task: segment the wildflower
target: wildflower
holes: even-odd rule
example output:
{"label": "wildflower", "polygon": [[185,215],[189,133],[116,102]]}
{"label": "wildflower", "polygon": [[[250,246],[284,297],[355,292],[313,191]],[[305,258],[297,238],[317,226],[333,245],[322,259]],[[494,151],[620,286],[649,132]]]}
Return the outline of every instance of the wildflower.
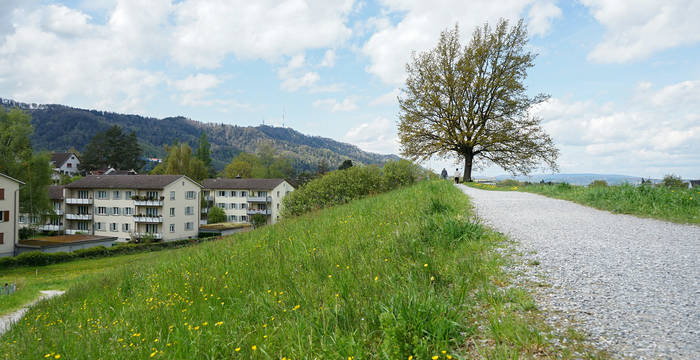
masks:
{"label": "wildflower", "polygon": [[299,303],[298,305],[294,306],[292,310],[296,310],[300,308],[300,307]]}
{"label": "wildflower", "polygon": [[378,281],[378,276],[375,276],[374,281]]}
{"label": "wildflower", "polygon": [[435,355],[430,359],[435,360],[436,360],[440,357],[436,355]]}
{"label": "wildflower", "polygon": [[61,357],[61,355],[59,354],[57,354],[53,357],[56,359],[60,359]]}
{"label": "wildflower", "polygon": [[332,275],[330,274],[329,273],[328,278],[332,278]]}
{"label": "wildflower", "polygon": [[202,322],[202,326],[207,326],[208,324],[208,322],[204,322],[203,324]]}
{"label": "wildflower", "polygon": [[442,350],[441,352],[442,354],[446,354],[446,350]]}
{"label": "wildflower", "polygon": [[215,326],[221,326],[223,323],[223,321],[218,321],[220,322],[215,323]]}
{"label": "wildflower", "polygon": [[453,359],[452,358],[452,356],[450,355],[446,355],[446,358],[449,360]]}
{"label": "wildflower", "polygon": [[257,346],[255,345],[254,345],[250,348],[254,351],[256,351],[257,350]]}
{"label": "wildflower", "polygon": [[150,354],[150,356],[151,358],[155,356],[157,354],[157,350],[153,352]]}
{"label": "wildflower", "polygon": [[238,347],[234,349],[235,352],[239,352],[240,351],[240,347]]}
{"label": "wildflower", "polygon": [[413,360],[413,356],[411,354],[408,358],[408,360]]}
{"label": "wildflower", "polygon": [[426,263],[425,262],[424,267],[428,267],[428,264]]}

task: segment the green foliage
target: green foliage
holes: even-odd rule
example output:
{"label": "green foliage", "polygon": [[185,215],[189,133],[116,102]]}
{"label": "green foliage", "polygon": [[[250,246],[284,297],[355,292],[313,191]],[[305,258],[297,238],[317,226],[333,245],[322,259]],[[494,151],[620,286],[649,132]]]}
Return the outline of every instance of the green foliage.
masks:
{"label": "green foliage", "polygon": [[342,164],[338,167],[338,170],[344,170],[349,168],[353,166],[352,160],[348,159],[345,159]]}
{"label": "green foliage", "polygon": [[261,214],[255,214],[250,217],[251,223],[252,223],[254,228],[258,228],[266,224],[267,220],[266,216]]}
{"label": "green foliage", "polygon": [[104,131],[96,133],[90,142],[86,147],[81,159],[80,168],[85,171],[90,171],[110,167],[117,169],[128,170],[132,169],[139,170],[144,165],[141,159],[142,153],[136,135],[133,131],[127,134],[122,131],[121,127],[114,125]]}
{"label": "green foliage", "polygon": [[196,181],[200,181],[204,179],[208,176],[208,171],[202,161],[198,158],[193,156],[191,147],[184,143],[181,144],[176,141],[172,146],[166,146],[168,153],[166,159],[152,170],[150,174],[162,174],[185,175]]}
{"label": "green foliage", "polygon": [[196,156],[199,160],[201,160],[207,170],[208,177],[215,177],[215,170],[212,164],[211,151],[211,147],[206,134],[203,130],[199,139],[199,144]]}
{"label": "green foliage", "polygon": [[607,182],[604,180],[594,180],[587,186],[592,187],[604,187],[608,186]]}
{"label": "green foliage", "polygon": [[224,222],[226,221],[226,215],[224,211],[224,210],[217,206],[212,206],[214,207],[209,208],[207,216],[207,223],[210,224],[214,224]]}
{"label": "green foliage", "polygon": [[71,176],[67,174],[61,174],[60,177],[60,185],[66,185],[78,180],[82,178],[82,176],[80,175]]}
{"label": "green foliage", "polygon": [[[235,241],[220,241],[171,252],[154,254],[150,264],[138,264],[136,272],[131,264],[75,283],[64,296],[32,306],[24,319],[4,335],[0,348],[7,358],[42,358],[47,354],[59,354],[64,358],[151,358],[193,359],[266,358],[333,359],[396,359],[421,358],[488,358],[490,349],[497,347],[524,359],[554,355],[569,343],[559,341],[556,348],[538,340],[537,334],[546,327],[522,309],[528,298],[522,291],[496,287],[507,279],[501,268],[505,263],[498,250],[503,239],[488,231],[478,238],[449,241],[452,231],[442,230],[423,240],[425,217],[432,217],[437,229],[468,223],[469,201],[448,182],[425,183],[320,212],[313,217],[302,217],[235,236]],[[450,209],[436,215],[425,212],[430,198],[450,205]],[[493,333],[488,330],[490,324],[504,324]],[[479,342],[479,347],[465,346]]]}
{"label": "green foliage", "polygon": [[460,42],[458,28],[443,31],[436,47],[413,57],[412,61],[407,65],[407,79],[399,100],[400,113],[399,134],[402,154],[413,160],[426,160],[435,155],[442,157],[455,155],[465,161],[464,176],[465,182],[471,182],[472,167],[481,163],[495,164],[512,173],[527,173],[543,162],[555,170],[558,151],[550,137],[543,130],[538,119],[531,116],[528,111],[532,106],[547,100],[546,95],[528,96],[525,84],[528,69],[534,66],[535,55],[527,45],[528,39],[526,28],[522,20],[510,28],[507,20],[500,20],[496,27],[492,28],[487,24],[475,30],[469,45],[463,46]]}
{"label": "green foliage", "polygon": [[678,176],[671,174],[669,174],[664,176],[663,181],[663,186],[670,188],[678,189],[683,188],[688,188],[688,184],[685,182]]}
{"label": "green foliage", "polygon": [[29,115],[21,110],[15,109],[8,111],[0,106],[0,172],[25,183],[20,189],[20,196],[19,200],[21,212],[36,215],[44,214],[50,211],[51,205],[48,196],[48,187],[52,182],[51,178],[52,172],[50,164],[50,155],[46,153],[33,153],[30,141],[30,137],[34,130],[31,124],[31,119]]}
{"label": "green foliage", "polygon": [[344,170],[333,171],[308,183],[283,198],[283,216],[298,215],[317,209],[345,203],[363,196],[381,193],[403,186],[412,184],[423,175],[423,171],[417,166],[406,160],[388,161],[382,170],[375,166],[354,166]]}
{"label": "green foliage", "polygon": [[258,154],[245,153],[241,153],[232,159],[231,163],[227,165],[224,171],[224,177],[231,178],[235,178],[239,176],[242,178],[290,178],[294,177],[295,173],[291,160],[285,157],[276,155],[274,149],[268,144],[260,147]]}
{"label": "green foliage", "polygon": [[23,227],[18,229],[18,235],[20,240],[25,240],[30,238],[36,234],[36,230],[31,227]]}

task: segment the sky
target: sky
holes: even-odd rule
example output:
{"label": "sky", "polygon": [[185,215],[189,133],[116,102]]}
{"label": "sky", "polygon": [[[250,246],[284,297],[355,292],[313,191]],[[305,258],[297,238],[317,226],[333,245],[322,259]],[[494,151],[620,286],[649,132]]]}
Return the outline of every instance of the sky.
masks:
{"label": "sky", "polygon": [[[529,94],[547,93],[551,99],[530,109],[560,148],[559,168],[561,173],[600,173],[658,177],[671,173],[687,178],[700,178],[700,21],[700,0],[590,0],[568,1],[544,0],[382,0],[378,1],[340,0],[241,1],[237,0],[76,0],[70,1],[0,0],[0,97],[31,103],[57,103],[76,107],[160,117],[183,116],[201,121],[245,126],[262,124],[291,127],[305,134],[328,137],[353,144],[366,151],[400,154],[397,132],[399,113],[397,98],[405,80],[405,66],[414,51],[419,53],[435,46],[441,31],[459,24],[461,38],[466,44],[476,26],[496,23],[501,17],[513,21],[523,18],[529,28],[529,48],[539,54],[526,79]],[[454,173],[454,159],[433,159],[422,164],[438,170],[444,167]],[[497,175],[505,172],[493,166],[475,170],[477,175]]]}

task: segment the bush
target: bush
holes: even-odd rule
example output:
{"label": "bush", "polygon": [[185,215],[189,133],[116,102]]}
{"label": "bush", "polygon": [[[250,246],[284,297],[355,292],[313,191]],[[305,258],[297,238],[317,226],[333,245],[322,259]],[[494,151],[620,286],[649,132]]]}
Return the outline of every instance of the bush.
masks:
{"label": "bush", "polygon": [[500,181],[498,184],[505,187],[510,187],[523,186],[523,182],[522,184],[520,181],[513,179],[507,179]]}
{"label": "bush", "polygon": [[20,240],[25,240],[30,238],[36,234],[36,231],[30,227],[23,227],[25,228],[20,228],[18,231],[18,235]]}
{"label": "bush", "polygon": [[589,187],[607,187],[608,185],[606,181],[604,180],[595,180],[589,184]]}
{"label": "bush", "polygon": [[413,184],[420,178],[425,176],[422,170],[415,164],[407,160],[402,159],[397,161],[388,161],[383,168],[383,176],[386,183],[387,189],[394,189],[399,187]]}
{"label": "bush", "polygon": [[687,188],[688,186],[680,177],[672,174],[670,174],[663,177],[663,186],[667,187],[668,188]]}
{"label": "bush", "polygon": [[207,217],[207,223],[210,224],[214,224],[224,222],[226,221],[226,215],[224,211],[224,210],[217,206],[214,206],[209,209]]}

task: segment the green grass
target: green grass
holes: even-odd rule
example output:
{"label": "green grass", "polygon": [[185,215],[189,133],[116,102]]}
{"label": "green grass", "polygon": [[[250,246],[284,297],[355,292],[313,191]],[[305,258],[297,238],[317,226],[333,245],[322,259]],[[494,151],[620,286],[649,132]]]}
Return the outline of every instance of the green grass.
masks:
{"label": "green grass", "polygon": [[[540,320],[532,298],[523,289],[504,287],[510,281],[502,266],[508,261],[496,249],[506,244],[502,236],[470,221],[469,200],[447,181],[435,181],[356,201],[266,227],[225,240],[159,254],[150,264],[132,263],[72,284],[66,295],[38,304],[0,342],[0,359],[59,357],[69,359],[132,358],[195,359],[391,359],[508,358],[554,358],[556,350],[549,345],[547,328]],[[575,342],[569,342],[571,350],[565,358],[596,355]]]}
{"label": "green grass", "polygon": [[514,190],[534,193],[550,197],[567,200],[615,213],[621,213],[670,221],[680,223],[700,224],[700,189],[674,189],[661,186],[633,186],[628,184],[612,186],[576,186],[567,184],[549,185],[535,184],[515,186],[468,184],[473,187],[486,190]]}

